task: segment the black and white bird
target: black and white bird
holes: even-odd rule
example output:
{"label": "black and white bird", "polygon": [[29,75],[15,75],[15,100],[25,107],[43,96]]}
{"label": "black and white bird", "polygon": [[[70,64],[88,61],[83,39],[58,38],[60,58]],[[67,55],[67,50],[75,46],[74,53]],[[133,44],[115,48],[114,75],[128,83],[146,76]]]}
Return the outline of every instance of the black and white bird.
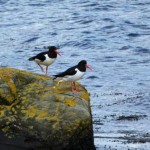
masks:
{"label": "black and white bird", "polygon": [[42,52],[38,54],[37,55],[30,58],[29,57],[29,61],[35,61],[39,66],[42,72],[44,72],[44,68],[40,65],[42,65],[46,66],[46,76],[48,76],[48,66],[52,64],[56,59],[58,54],[60,56],[62,55],[60,54],[55,46],[49,46],[48,48],[49,50],[45,52]]}
{"label": "black and white bird", "polygon": [[92,69],[87,63],[85,60],[81,60],[83,61],[80,61],[77,65],[70,68],[63,72],[56,75],[54,75],[54,79],[56,79],[60,80],[58,83],[58,84],[63,81],[72,81],[72,91],[75,92],[80,91],[78,90],[77,89],[77,88],[75,84],[75,80],[76,81],[82,78],[86,71],[86,68],[89,68],[91,71]]}

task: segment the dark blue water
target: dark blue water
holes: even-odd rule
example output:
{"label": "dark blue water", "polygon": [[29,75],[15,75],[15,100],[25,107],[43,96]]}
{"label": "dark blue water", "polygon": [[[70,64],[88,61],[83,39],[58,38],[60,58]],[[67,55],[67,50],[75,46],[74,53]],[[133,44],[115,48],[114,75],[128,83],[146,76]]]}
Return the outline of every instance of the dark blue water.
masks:
{"label": "dark blue water", "polygon": [[[98,150],[109,149],[129,149],[150,150],[150,144],[150,87],[150,0],[100,0],[102,1],[94,0],[38,0],[34,1],[28,0],[0,0],[0,66],[12,67],[38,73],[42,73],[36,64],[27,60],[31,56],[45,50],[44,47],[51,45],[56,45],[63,56],[62,58],[59,57],[55,63],[49,69],[50,76],[78,63],[81,59],[86,59],[89,65],[93,66],[94,72],[88,71],[82,80],[79,82],[86,86],[91,95],[91,102],[93,118],[94,128],[95,144]],[[124,117],[123,120],[119,118]]]}

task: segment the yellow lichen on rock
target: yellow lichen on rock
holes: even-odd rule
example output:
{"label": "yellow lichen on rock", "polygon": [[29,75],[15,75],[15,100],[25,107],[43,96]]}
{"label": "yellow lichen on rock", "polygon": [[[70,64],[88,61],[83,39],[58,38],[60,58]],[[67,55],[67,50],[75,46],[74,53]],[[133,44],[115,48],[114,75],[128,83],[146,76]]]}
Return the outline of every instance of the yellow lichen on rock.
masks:
{"label": "yellow lichen on rock", "polygon": [[2,107],[4,108],[0,107],[0,118],[4,117],[5,116],[5,112],[4,107]]}
{"label": "yellow lichen on rock", "polygon": [[[28,137],[34,138],[38,141],[43,141],[47,144],[52,143],[48,141],[53,141],[55,145],[68,145],[68,141],[73,143],[76,142],[75,147],[78,145],[82,145],[82,143],[76,143],[80,138],[88,140],[89,128],[91,127],[91,123],[89,99],[89,95],[84,87],[77,82],[77,86],[81,89],[80,92],[72,92],[71,82],[63,82],[58,85],[55,90],[53,87],[58,83],[49,77],[45,77],[45,75],[41,75],[29,72],[19,70],[15,69],[1,68],[0,71],[0,127],[1,129],[7,137],[16,137],[21,136],[25,134],[27,138]],[[78,138],[79,134],[81,137]],[[82,135],[80,133],[84,132]],[[65,147],[62,148],[65,149]]]}
{"label": "yellow lichen on rock", "polygon": [[68,105],[74,107],[72,106],[76,106],[76,103],[74,99],[65,99],[65,103]]}
{"label": "yellow lichen on rock", "polygon": [[44,118],[45,120],[52,121],[53,122],[52,127],[54,129],[56,129],[58,127],[60,120],[58,117],[59,116],[48,116]]}
{"label": "yellow lichen on rock", "polygon": [[[0,71],[0,79],[2,83],[2,81],[6,84],[2,86],[6,87],[3,89],[2,87],[0,90],[0,97],[1,97],[7,100],[7,103],[11,104],[15,99],[16,93],[17,92],[16,87],[12,79],[12,77],[14,73],[15,72],[11,69],[6,69],[2,68]],[[9,90],[6,90],[7,87]]]}
{"label": "yellow lichen on rock", "polygon": [[85,100],[89,101],[89,94],[86,92],[82,92],[81,97]]}
{"label": "yellow lichen on rock", "polygon": [[22,113],[28,118],[33,118],[37,113],[37,109],[35,105],[31,105],[26,108],[25,106],[25,109],[22,109],[21,112]]}
{"label": "yellow lichen on rock", "polygon": [[48,114],[46,111],[39,111],[39,115],[34,119],[39,120],[45,119],[46,116],[47,118]]}
{"label": "yellow lichen on rock", "polygon": [[28,112],[25,108],[25,110],[21,110],[21,114],[22,113],[28,118],[32,118],[36,115],[37,111],[36,109],[28,110]]}

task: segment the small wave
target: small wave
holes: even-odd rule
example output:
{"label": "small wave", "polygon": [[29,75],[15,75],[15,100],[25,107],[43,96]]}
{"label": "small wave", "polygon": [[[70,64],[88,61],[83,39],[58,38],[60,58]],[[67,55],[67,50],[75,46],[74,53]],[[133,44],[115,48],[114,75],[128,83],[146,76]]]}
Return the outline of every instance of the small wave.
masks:
{"label": "small wave", "polygon": [[135,52],[139,53],[143,53],[150,54],[150,49],[145,48],[141,47],[137,47],[135,50]]}
{"label": "small wave", "polygon": [[91,76],[87,77],[87,79],[99,79],[99,77],[95,76]]}
{"label": "small wave", "polygon": [[143,6],[150,5],[150,2],[147,2],[143,1],[143,3],[141,2],[133,4],[134,5],[139,6]]}
{"label": "small wave", "polygon": [[128,34],[127,35],[127,36],[132,37],[139,37],[141,35],[137,33],[130,33]]}
{"label": "small wave", "polygon": [[84,31],[81,33],[87,34],[91,34],[91,32],[89,31]]}
{"label": "small wave", "polygon": [[38,39],[40,37],[35,37],[31,38],[25,41],[24,43],[27,43],[32,42]]}
{"label": "small wave", "polygon": [[7,24],[3,23],[5,24],[0,24],[0,27],[6,27],[17,26],[19,24],[13,23]]}
{"label": "small wave", "polygon": [[125,121],[125,120],[129,121],[133,121],[145,118],[148,116],[146,115],[130,115],[128,116],[120,116],[116,119],[119,121]]}
{"label": "small wave", "polygon": [[29,6],[39,7],[40,6],[45,6],[47,4],[35,3],[31,3],[33,4],[29,4]]}
{"label": "small wave", "polygon": [[119,49],[121,50],[127,50],[131,48],[133,48],[129,45],[125,46],[124,46]]}
{"label": "small wave", "polygon": [[83,24],[88,24],[94,21],[92,20],[81,20],[80,23]]}
{"label": "small wave", "polygon": [[92,7],[90,6],[94,7],[92,6],[98,6],[100,4],[96,3],[90,3],[92,4],[87,4],[83,6],[86,7]]}
{"label": "small wave", "polygon": [[10,0],[0,0],[0,5],[5,4]]}
{"label": "small wave", "polygon": [[108,56],[104,57],[105,58],[101,61],[104,62],[112,62],[116,61],[115,57],[109,56]]}
{"label": "small wave", "polygon": [[72,57],[80,56],[78,54],[71,54],[71,58]]}
{"label": "small wave", "polygon": [[54,36],[59,35],[55,32],[48,32],[48,35],[53,35]]}
{"label": "small wave", "polygon": [[101,85],[94,85],[94,87],[104,87]]}
{"label": "small wave", "polygon": [[101,20],[109,22],[115,22],[110,18],[104,18]]}
{"label": "small wave", "polygon": [[17,50],[16,53],[23,53],[25,51],[23,50]]}
{"label": "small wave", "polygon": [[115,27],[116,26],[110,25],[108,26],[106,26],[101,29],[111,29]]}
{"label": "small wave", "polygon": [[133,23],[131,21],[125,20],[127,21],[123,21],[127,24],[128,24],[132,25]]}
{"label": "small wave", "polygon": [[146,29],[150,29],[150,27],[149,27],[146,25],[139,25],[133,24],[132,26],[135,28]]}

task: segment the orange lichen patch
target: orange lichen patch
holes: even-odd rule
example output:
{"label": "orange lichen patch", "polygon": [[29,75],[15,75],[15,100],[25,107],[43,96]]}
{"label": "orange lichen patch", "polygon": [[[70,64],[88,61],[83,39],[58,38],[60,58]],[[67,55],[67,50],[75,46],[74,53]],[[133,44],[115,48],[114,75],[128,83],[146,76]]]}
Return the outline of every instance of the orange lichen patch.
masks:
{"label": "orange lichen patch", "polygon": [[36,116],[36,120],[43,120],[54,121],[53,127],[54,129],[59,122],[59,120],[57,116],[46,116],[49,114],[44,114],[47,112],[44,112],[41,114],[37,117]]}
{"label": "orange lichen patch", "polygon": [[31,105],[27,108],[29,109],[22,109],[21,111],[25,116],[29,118],[33,118],[38,112],[38,110],[35,105]]}
{"label": "orange lichen patch", "polygon": [[65,103],[68,105],[74,107],[72,106],[76,106],[76,104],[75,100],[71,99],[65,99]]}
{"label": "orange lichen patch", "polygon": [[89,94],[88,93],[84,91],[83,93],[82,91],[81,97],[86,100],[89,101],[90,97],[89,99]]}
{"label": "orange lichen patch", "polygon": [[37,110],[33,109],[35,110],[21,110],[21,112],[25,114],[25,116],[29,118],[33,118],[36,114]]}
{"label": "orange lichen patch", "polygon": [[45,119],[51,121],[52,120],[57,122],[59,120],[57,116],[47,116],[49,117],[45,117]]}
{"label": "orange lichen patch", "polygon": [[44,118],[49,115],[48,114],[46,111],[40,111],[39,115],[36,117],[36,120],[41,120],[46,119]]}

